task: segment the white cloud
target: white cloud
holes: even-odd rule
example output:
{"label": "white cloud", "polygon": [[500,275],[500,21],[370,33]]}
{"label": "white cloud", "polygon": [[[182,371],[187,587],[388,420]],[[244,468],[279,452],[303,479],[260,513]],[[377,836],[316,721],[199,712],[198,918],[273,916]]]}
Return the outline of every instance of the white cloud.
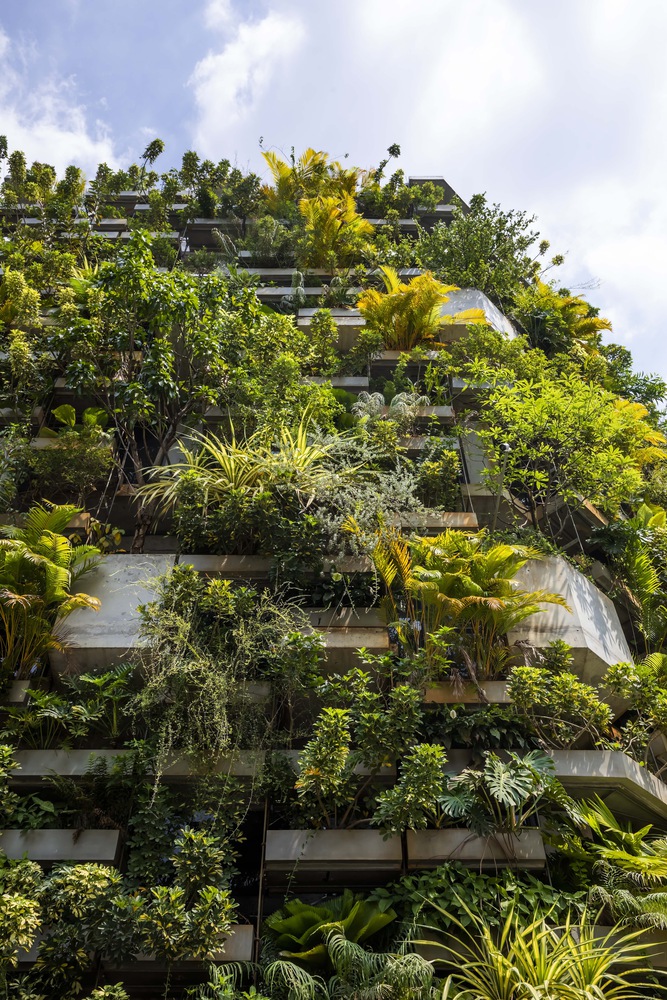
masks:
{"label": "white cloud", "polygon": [[7,33],[0,27],[0,126],[8,138],[11,148],[24,150],[28,161],[38,160],[52,163],[60,173],[69,164],[74,163],[91,173],[100,161],[105,160],[112,165],[117,165],[118,160],[109,131],[102,121],[98,120],[89,126],[85,108],[77,99],[73,81],[52,78],[40,83],[35,81],[31,68],[31,58],[25,50],[17,52],[17,59],[12,59],[13,47]]}
{"label": "white cloud", "polygon": [[[200,60],[195,67],[189,82],[194,91],[199,114],[195,129],[196,147],[203,153],[213,155],[228,132],[230,126],[252,114],[268,90],[270,84],[298,50],[305,37],[305,29],[300,19],[290,14],[271,11],[260,19],[234,24],[231,38],[224,42],[220,51],[210,53]],[[228,5],[217,0],[210,0],[207,8],[209,23],[214,22],[218,27],[229,24]]]}
{"label": "white cloud", "polygon": [[231,0],[208,0],[204,13],[204,20],[208,27],[213,30],[219,30],[227,27],[233,19],[233,10]]}

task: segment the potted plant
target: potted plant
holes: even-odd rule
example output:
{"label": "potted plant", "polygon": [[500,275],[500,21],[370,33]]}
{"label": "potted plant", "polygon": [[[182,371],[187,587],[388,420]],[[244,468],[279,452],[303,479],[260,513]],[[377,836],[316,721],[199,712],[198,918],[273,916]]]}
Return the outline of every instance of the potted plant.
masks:
{"label": "potted plant", "polygon": [[322,695],[332,703],[323,708],[314,726],[314,735],[298,756],[298,775],[294,788],[292,815],[300,828],[268,830],[266,845],[266,868],[277,870],[334,868],[348,872],[395,871],[401,866],[402,852],[400,837],[383,838],[379,832],[370,828],[376,799],[383,782],[393,776],[396,759],[415,741],[421,719],[421,701],[419,691],[407,684],[397,685],[386,696],[375,690],[369,673],[354,669],[342,678],[328,680],[321,686]]}
{"label": "potted plant", "polygon": [[565,811],[572,810],[569,798],[556,778],[554,762],[541,751],[532,751],[523,756],[510,752],[504,760],[494,753],[487,754],[482,768],[469,767],[453,777],[445,775],[446,754],[441,746],[420,743],[404,758],[399,779],[394,787],[379,794],[373,822],[389,836],[407,832],[408,866],[414,868],[431,867],[449,859],[476,865],[496,866],[520,863],[522,867],[542,868],[546,862],[541,832],[535,824],[538,806],[543,814],[547,805],[552,804]]}

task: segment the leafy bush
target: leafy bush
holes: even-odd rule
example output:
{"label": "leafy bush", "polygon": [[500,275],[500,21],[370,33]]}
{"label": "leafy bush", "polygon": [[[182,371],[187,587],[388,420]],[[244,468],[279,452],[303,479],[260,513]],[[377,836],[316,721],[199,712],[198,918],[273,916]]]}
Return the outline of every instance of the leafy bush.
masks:
{"label": "leafy bush", "polygon": [[416,470],[417,494],[425,506],[452,512],[459,509],[461,502],[460,480],[461,474],[460,458],[458,452],[448,446],[446,441],[436,441],[429,446]]}
{"label": "leafy bush", "polygon": [[[501,929],[509,912],[515,912],[523,922],[528,923],[536,917],[542,917],[555,924],[562,922],[570,912],[583,910],[586,898],[585,892],[568,893],[554,887],[526,871],[506,869],[496,874],[476,872],[456,862],[448,862],[431,871],[408,875],[384,888],[375,889],[370,895],[370,899],[395,908],[413,933],[418,930],[419,936],[423,936],[427,930],[456,930],[459,923],[466,928],[472,924],[475,916],[482,917],[489,928]],[[433,908],[429,903],[437,903],[438,909]]]}
{"label": "leafy bush", "polygon": [[335,925],[348,941],[362,943],[391,923],[397,916],[391,907],[372,902],[346,889],[343,895],[318,905],[309,905],[297,899],[288,901],[283,908],[270,915],[265,921],[264,931],[282,957],[314,969],[327,968],[329,957],[325,941],[328,931]]}

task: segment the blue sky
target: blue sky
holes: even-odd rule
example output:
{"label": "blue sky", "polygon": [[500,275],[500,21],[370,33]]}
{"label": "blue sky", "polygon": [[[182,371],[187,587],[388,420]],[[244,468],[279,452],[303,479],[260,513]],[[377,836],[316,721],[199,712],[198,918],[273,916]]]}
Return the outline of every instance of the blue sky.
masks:
{"label": "blue sky", "polygon": [[667,61],[664,56],[667,5],[661,0],[410,0],[65,0],[7,0],[0,8],[0,131],[8,133],[10,146],[60,167],[75,161],[91,171],[100,159],[119,165],[137,156],[148,140],[159,135],[168,145],[159,167],[175,165],[186,148],[262,170],[258,140],[286,151],[312,145],[366,167],[376,162],[390,143],[401,143],[406,172],[443,174],[464,198],[482,190],[505,207],[524,208],[538,215],[541,232],[568,257],[559,280],[586,292],[614,322],[614,338],[632,348],[639,366],[667,375],[667,340],[662,328],[667,309],[667,188],[663,178],[667,149]]}

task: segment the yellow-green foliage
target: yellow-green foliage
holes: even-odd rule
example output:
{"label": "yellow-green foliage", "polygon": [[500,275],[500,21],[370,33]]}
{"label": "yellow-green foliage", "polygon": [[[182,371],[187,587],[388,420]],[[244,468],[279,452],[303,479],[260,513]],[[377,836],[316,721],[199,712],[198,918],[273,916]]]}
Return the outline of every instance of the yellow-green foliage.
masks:
{"label": "yellow-green foliage", "polygon": [[382,332],[386,349],[395,350],[410,350],[422,343],[435,340],[440,327],[445,324],[455,322],[477,323],[484,322],[484,313],[478,309],[467,310],[452,316],[443,316],[440,309],[447,301],[451,292],[458,291],[458,287],[441,283],[429,271],[418,276],[408,283],[401,282],[395,269],[386,265],[379,268],[385,287],[385,292],[369,288],[359,298],[358,307],[369,326]]}
{"label": "yellow-green foliage", "polygon": [[319,196],[301,199],[298,207],[304,224],[304,234],[297,245],[297,259],[301,267],[334,269],[338,267],[347,267],[356,263],[363,254],[367,242],[374,232],[373,225],[357,213],[353,196],[347,192],[339,195]]}

